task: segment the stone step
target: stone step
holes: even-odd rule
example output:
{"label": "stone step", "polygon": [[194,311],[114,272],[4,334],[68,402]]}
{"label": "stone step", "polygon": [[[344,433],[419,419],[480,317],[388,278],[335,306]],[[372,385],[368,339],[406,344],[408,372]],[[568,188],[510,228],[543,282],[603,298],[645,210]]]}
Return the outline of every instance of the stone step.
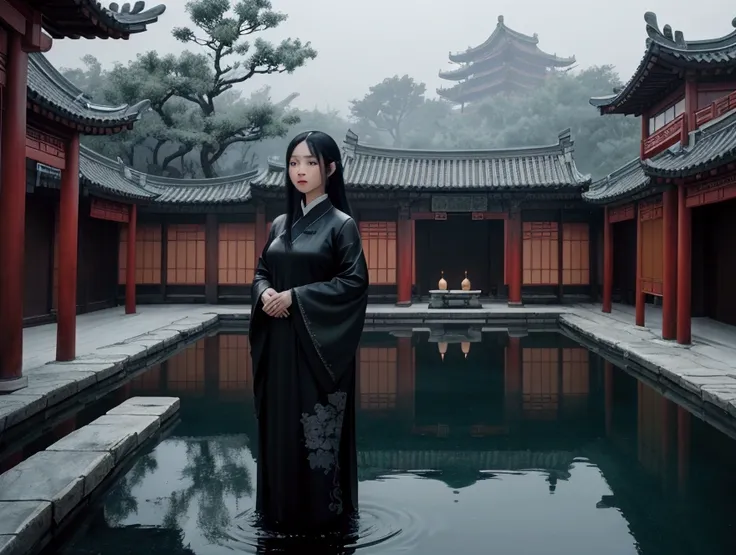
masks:
{"label": "stone step", "polygon": [[0,555],[29,555],[42,549],[75,512],[117,467],[123,464],[165,424],[178,413],[180,400],[174,397],[136,397],[127,400],[94,421],[64,437],[43,451],[35,454],[0,476]]}

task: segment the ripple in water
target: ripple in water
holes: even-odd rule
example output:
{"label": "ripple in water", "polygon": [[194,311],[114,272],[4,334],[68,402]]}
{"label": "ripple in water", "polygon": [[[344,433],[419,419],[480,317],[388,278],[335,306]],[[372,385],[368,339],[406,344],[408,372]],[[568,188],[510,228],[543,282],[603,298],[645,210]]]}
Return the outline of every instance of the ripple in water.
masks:
{"label": "ripple in water", "polygon": [[236,550],[249,553],[305,553],[310,549],[318,549],[322,555],[353,553],[357,550],[381,544],[381,553],[407,551],[414,545],[422,534],[423,529],[416,515],[408,512],[389,508],[374,503],[362,501],[359,512],[348,532],[339,532],[317,536],[302,534],[281,534],[269,531],[260,526],[254,509],[249,509],[236,516],[234,523],[226,533],[226,546]]}

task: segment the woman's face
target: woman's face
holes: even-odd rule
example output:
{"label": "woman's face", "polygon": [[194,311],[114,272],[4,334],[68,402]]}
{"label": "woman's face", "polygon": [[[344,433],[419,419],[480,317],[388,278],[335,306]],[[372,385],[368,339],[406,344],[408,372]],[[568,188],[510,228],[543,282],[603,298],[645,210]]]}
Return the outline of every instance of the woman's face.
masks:
{"label": "woman's face", "polygon": [[289,161],[289,176],[291,181],[299,192],[306,195],[310,193],[322,194],[324,191],[324,186],[319,161],[310,151],[306,141],[302,141],[295,148]]}

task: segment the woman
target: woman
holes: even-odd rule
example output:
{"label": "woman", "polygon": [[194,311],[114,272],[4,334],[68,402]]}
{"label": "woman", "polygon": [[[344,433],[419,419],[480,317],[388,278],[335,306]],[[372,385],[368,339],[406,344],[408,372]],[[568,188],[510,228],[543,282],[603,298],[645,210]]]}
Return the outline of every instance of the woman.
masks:
{"label": "woman", "polygon": [[256,411],[259,423],[257,498],[256,509],[267,527],[292,531],[313,531],[346,522],[357,511],[357,478],[355,436],[355,358],[364,322],[367,302],[368,273],[359,232],[347,202],[340,151],[332,137],[318,131],[299,134],[287,147],[286,212],[274,220],[253,280],[250,337]]}

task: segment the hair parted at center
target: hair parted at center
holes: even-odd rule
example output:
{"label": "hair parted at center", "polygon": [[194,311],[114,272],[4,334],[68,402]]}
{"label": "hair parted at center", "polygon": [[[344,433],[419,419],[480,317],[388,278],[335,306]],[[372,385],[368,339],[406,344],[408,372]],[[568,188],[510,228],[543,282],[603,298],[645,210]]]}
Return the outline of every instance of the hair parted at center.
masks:
{"label": "hair parted at center", "polygon": [[[321,131],[310,131],[301,133],[294,137],[288,145],[286,153],[285,185],[286,191],[286,210],[285,235],[286,243],[290,246],[292,239],[292,226],[300,215],[302,201],[305,197],[294,185],[289,174],[289,163],[294,150],[300,143],[305,142],[312,156],[316,157],[319,163],[322,180],[325,184],[325,192],[333,206],[347,215],[352,216],[351,209],[346,195],[344,179],[342,158],[339,146],[331,136]],[[325,179],[330,163],[335,163],[335,171]]]}

